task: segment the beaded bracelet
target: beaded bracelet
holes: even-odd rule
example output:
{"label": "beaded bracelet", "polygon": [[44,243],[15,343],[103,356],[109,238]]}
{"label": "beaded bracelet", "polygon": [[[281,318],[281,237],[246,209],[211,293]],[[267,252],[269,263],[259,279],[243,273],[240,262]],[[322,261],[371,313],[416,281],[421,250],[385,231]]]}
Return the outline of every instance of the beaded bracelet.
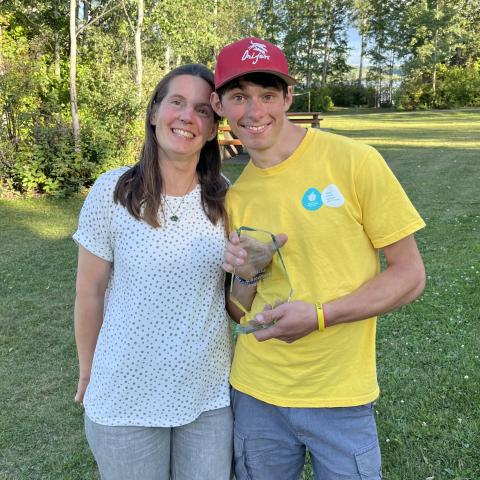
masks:
{"label": "beaded bracelet", "polygon": [[265,269],[263,269],[259,271],[250,279],[245,279],[237,275],[235,275],[235,277],[241,285],[250,286],[256,285],[258,281],[259,281],[266,276],[266,272],[267,273]]}

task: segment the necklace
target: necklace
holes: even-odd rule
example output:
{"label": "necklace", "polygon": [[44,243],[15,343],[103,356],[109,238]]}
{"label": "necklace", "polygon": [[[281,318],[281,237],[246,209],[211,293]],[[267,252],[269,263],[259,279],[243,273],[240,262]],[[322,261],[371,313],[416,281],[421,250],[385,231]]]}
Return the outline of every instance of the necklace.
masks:
{"label": "necklace", "polygon": [[[187,188],[186,192],[181,198],[181,200],[179,204],[174,211],[171,206],[169,204],[166,197],[166,194],[162,194],[164,204],[170,212],[171,214],[169,218],[170,221],[176,222],[179,220],[179,216],[177,214],[180,210],[180,209],[183,204],[186,197],[189,192],[192,185],[196,176],[196,174],[195,174]],[[164,218],[165,216],[165,211],[164,213]]]}

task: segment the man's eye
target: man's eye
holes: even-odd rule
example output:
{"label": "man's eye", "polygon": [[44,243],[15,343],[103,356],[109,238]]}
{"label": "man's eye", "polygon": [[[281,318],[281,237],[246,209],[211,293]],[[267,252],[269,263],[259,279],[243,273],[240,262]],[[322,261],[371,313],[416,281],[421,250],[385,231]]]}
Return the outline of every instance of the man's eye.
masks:
{"label": "man's eye", "polygon": [[272,96],[274,95],[269,94],[267,95],[266,96],[265,94],[264,99],[268,102],[272,101],[274,97]]}
{"label": "man's eye", "polygon": [[236,102],[240,102],[245,98],[241,95],[236,95],[235,94],[234,99]]}
{"label": "man's eye", "polygon": [[205,116],[207,117],[211,115],[211,110],[207,108],[201,108],[203,109],[199,109],[198,111],[200,115]]}

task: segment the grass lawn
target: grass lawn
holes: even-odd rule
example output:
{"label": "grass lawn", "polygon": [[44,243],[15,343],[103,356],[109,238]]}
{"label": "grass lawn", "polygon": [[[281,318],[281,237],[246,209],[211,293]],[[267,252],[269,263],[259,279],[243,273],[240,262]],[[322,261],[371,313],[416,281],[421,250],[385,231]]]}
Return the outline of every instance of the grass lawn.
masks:
{"label": "grass lawn", "polygon": [[[372,144],[381,151],[427,222],[427,228],[416,235],[427,268],[428,282],[424,296],[411,305],[381,318],[378,329],[378,374],[382,392],[376,408],[386,480],[480,480],[480,334],[479,323],[480,301],[480,207],[479,194],[480,164],[480,109],[406,113],[347,113],[325,115],[321,127]],[[97,479],[95,465],[83,435],[81,409],[73,403],[77,371],[72,325],[76,248],[71,238],[83,199],[53,200],[41,199],[0,200],[0,403],[0,480],[35,479],[82,480]],[[244,166],[232,163],[225,165],[225,173],[233,180]],[[303,480],[314,478],[307,465]]]}

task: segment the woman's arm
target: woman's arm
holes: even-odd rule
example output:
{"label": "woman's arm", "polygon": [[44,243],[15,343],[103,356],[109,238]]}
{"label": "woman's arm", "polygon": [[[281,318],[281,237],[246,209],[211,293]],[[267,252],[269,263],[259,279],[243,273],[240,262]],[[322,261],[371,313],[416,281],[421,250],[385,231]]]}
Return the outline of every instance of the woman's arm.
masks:
{"label": "woman's arm", "polygon": [[112,264],[94,255],[80,245],[79,249],[76,288],[76,295],[74,316],[75,334],[79,364],[79,379],[75,398],[76,402],[82,404],[85,391],[90,379],[90,375],[94,352],[98,336],[103,320],[104,296],[108,283]]}
{"label": "woman's arm", "polygon": [[245,311],[249,311],[256,293],[256,284],[249,286],[240,285],[238,281],[234,282],[232,293],[230,293],[230,282],[233,281],[233,275],[227,275],[227,281],[225,290],[226,304],[226,308],[229,315],[235,322],[239,323],[241,319],[245,314],[243,310],[239,308],[237,304],[232,301],[231,296],[234,296],[243,307]]}

